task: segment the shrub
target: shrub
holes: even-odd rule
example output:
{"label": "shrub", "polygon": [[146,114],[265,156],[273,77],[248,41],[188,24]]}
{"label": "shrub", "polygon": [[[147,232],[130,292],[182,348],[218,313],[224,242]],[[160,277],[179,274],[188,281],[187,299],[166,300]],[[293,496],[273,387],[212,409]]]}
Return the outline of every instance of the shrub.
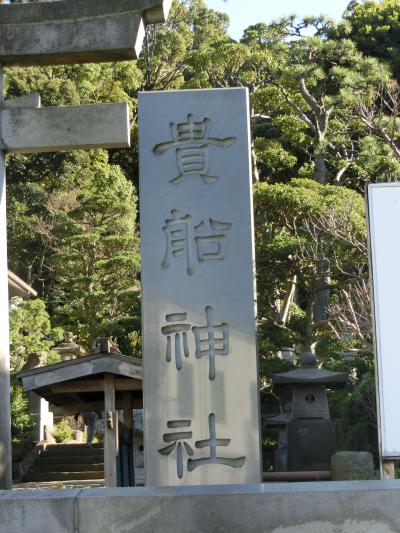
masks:
{"label": "shrub", "polygon": [[55,425],[54,437],[57,443],[61,443],[72,439],[72,430],[70,426],[66,420],[61,420],[60,422]]}

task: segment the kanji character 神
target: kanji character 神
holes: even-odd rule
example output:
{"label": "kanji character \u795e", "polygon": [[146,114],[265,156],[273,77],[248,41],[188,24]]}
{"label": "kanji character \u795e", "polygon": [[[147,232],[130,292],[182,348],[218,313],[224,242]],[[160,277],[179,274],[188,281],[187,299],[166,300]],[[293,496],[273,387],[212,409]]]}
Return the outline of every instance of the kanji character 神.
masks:
{"label": "kanji character \u795e", "polygon": [[[191,328],[190,324],[175,323],[167,326],[163,326],[161,329],[162,334],[167,336],[166,361],[171,363],[172,355],[172,335],[174,338],[174,346],[175,362],[177,370],[182,369],[182,347],[185,357],[189,357],[189,352],[187,336],[187,331]],[[166,315],[166,321],[170,323],[183,321],[187,319],[187,313],[174,313]],[[181,347],[181,341],[183,346]]]}
{"label": "kanji character \u795e", "polygon": [[197,326],[193,326],[192,330],[195,337],[196,351],[196,358],[209,357],[209,379],[214,381],[215,377],[216,355],[225,356],[229,355],[229,325],[225,322],[218,324],[213,324],[213,309],[210,305],[205,308],[206,318],[206,326],[199,327]]}
{"label": "kanji character \u795e", "polygon": [[213,318],[213,309],[210,305],[205,308],[206,320],[206,326],[192,326],[187,323],[183,323],[187,318],[187,313],[175,313],[167,314],[165,318],[169,324],[161,327],[161,333],[167,337],[166,356],[166,361],[171,363],[172,357],[172,346],[174,346],[175,363],[177,370],[181,370],[182,366],[182,352],[186,358],[190,355],[187,332],[191,329],[194,335],[195,345],[195,355],[197,359],[207,356],[209,357],[209,379],[214,381],[216,373],[216,355],[227,356],[229,353],[229,325],[225,322],[215,324]]}

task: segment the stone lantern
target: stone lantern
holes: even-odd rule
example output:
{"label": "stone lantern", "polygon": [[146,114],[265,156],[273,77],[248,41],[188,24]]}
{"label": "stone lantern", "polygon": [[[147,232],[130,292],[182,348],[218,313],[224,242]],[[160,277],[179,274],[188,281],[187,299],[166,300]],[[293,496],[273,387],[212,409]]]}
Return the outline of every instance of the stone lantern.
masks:
{"label": "stone lantern", "polygon": [[334,372],[317,367],[316,356],[309,351],[300,355],[300,366],[294,370],[272,375],[274,390],[278,396],[287,392],[291,392],[291,416],[286,426],[287,432],[287,471],[323,471],[330,470],[331,457],[335,453],[336,445],[335,423],[331,420],[330,416],[327,393],[327,389],[344,387],[347,382],[347,373]]}
{"label": "stone lantern", "polygon": [[81,350],[79,345],[74,342],[73,337],[73,332],[64,332],[64,341],[58,344],[54,349],[56,351],[60,354],[61,361],[65,361],[69,360],[74,359],[80,356]]}

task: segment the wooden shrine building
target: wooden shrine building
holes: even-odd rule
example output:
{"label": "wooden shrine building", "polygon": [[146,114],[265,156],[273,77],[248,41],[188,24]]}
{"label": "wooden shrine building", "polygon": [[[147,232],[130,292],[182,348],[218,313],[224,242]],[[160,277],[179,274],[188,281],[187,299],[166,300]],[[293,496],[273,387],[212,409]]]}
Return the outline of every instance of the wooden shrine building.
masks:
{"label": "wooden shrine building", "polygon": [[[48,401],[54,414],[70,416],[82,412],[105,412],[104,448],[105,487],[126,486],[133,482],[133,448],[130,436],[133,428],[133,409],[142,409],[142,365],[141,360],[121,355],[108,339],[103,338],[97,352],[86,356],[20,372],[17,376],[26,391],[34,392]],[[116,411],[123,411],[123,424],[119,420]]]}

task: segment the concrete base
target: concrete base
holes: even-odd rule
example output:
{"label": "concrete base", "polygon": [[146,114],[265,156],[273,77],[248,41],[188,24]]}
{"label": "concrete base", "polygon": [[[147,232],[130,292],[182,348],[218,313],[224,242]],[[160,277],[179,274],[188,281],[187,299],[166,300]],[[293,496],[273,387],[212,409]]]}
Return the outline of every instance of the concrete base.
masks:
{"label": "concrete base", "polygon": [[282,483],[236,486],[103,489],[18,491],[5,491],[0,494],[0,532],[40,533],[44,530],[56,533],[128,533],[140,531],[144,533],[216,533],[221,532],[244,533],[400,533],[400,481],[387,481],[288,483]]}

